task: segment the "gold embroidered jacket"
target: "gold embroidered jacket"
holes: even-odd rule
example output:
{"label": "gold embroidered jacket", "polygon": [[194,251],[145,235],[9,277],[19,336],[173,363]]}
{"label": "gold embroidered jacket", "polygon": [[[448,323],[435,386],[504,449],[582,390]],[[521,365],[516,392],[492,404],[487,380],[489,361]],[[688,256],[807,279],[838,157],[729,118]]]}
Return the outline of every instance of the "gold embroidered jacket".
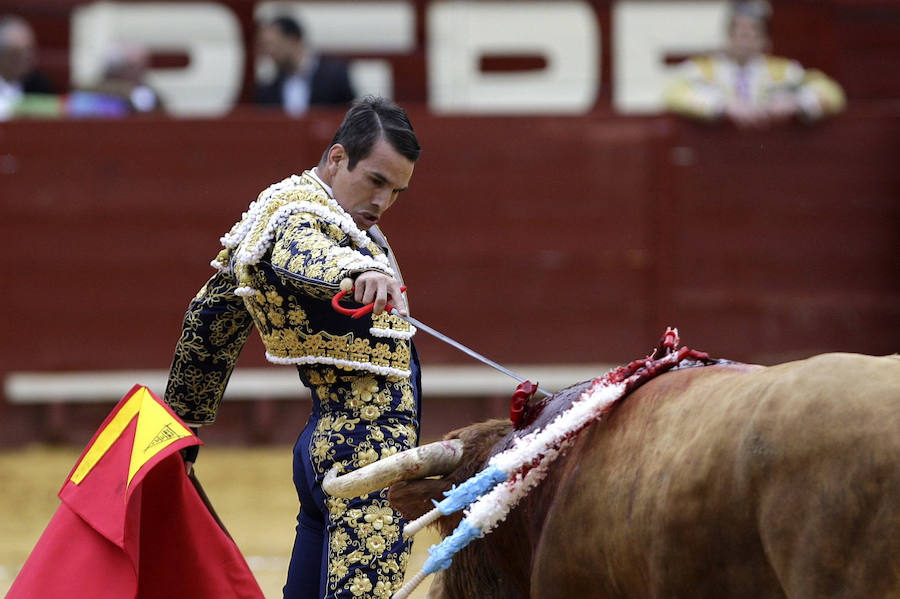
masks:
{"label": "gold embroidered jacket", "polygon": [[795,97],[804,116],[810,120],[840,112],[846,104],[842,87],[819,70],[805,69],[797,61],[769,55],[758,56],[742,67],[727,55],[719,53],[690,58],[673,69],[671,79],[664,93],[664,102],[668,110],[690,117],[711,120],[721,116],[728,101],[738,96],[739,80],[742,76],[747,96],[745,100],[757,107],[765,106],[775,94],[786,93]]}
{"label": "gold embroidered jacket", "polygon": [[240,351],[255,324],[265,346],[267,359],[278,364],[325,364],[392,377],[410,376],[410,338],[415,330],[404,320],[387,314],[355,320],[332,311],[330,300],[339,289],[341,280],[367,270],[377,270],[397,277],[385,252],[366,232],[362,231],[308,170],[301,176],[293,176],[267,188],[221,240],[224,248],[211,264],[218,270],[190,303],[175,352],[165,396],[176,413],[190,424],[213,423],[224,390]]}

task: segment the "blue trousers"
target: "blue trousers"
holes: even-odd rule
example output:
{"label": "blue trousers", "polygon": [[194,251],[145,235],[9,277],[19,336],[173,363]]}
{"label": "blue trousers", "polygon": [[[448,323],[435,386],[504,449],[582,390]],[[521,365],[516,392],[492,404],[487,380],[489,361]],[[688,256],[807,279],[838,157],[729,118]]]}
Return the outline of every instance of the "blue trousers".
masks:
{"label": "blue trousers", "polygon": [[404,520],[389,506],[386,489],[361,498],[343,499],[327,496],[321,488],[321,480],[334,463],[341,463],[347,472],[417,444],[421,402],[418,363],[413,354],[413,374],[409,379],[380,376],[358,371],[349,371],[329,366],[303,366],[299,368],[301,379],[314,395],[312,413],[294,448],[293,476],[300,504],[295,540],[283,599],[318,599],[376,597],[387,599],[402,585],[411,546],[401,535]]}

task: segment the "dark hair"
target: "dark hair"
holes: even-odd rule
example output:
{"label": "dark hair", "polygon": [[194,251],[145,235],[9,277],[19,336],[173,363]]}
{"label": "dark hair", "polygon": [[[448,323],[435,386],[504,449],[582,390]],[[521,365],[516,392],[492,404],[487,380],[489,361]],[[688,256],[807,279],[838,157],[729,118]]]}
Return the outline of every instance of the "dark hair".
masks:
{"label": "dark hair", "polygon": [[322,157],[322,163],[326,161],[328,153],[332,146],[339,143],[345,148],[348,156],[348,170],[352,170],[357,162],[368,157],[377,141],[383,138],[400,154],[412,162],[416,162],[422,151],[406,112],[400,107],[388,99],[372,96],[367,96],[355,102],[346,114],[343,121]]}
{"label": "dark hair", "polygon": [[304,37],[304,33],[302,25],[297,20],[289,16],[284,15],[273,18],[267,25],[278,29],[281,34],[287,37],[297,40],[302,40]]}
{"label": "dark hair", "polygon": [[768,33],[770,20],[772,11],[771,6],[767,0],[735,0],[730,6],[728,22],[728,29],[732,28],[736,19],[740,17],[750,18],[759,22],[764,32]]}

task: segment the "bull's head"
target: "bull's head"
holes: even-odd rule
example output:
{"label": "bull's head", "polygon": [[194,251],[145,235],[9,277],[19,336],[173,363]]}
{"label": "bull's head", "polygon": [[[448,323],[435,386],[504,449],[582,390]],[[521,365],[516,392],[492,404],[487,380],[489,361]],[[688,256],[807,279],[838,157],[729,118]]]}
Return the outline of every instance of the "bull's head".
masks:
{"label": "bull's head", "polygon": [[[445,491],[449,490],[452,486],[460,484],[483,469],[501,440],[513,429],[509,420],[490,420],[447,433],[443,442],[456,442],[462,446],[461,458],[452,470],[444,472],[441,478],[409,478],[390,485],[389,498],[393,506],[408,519],[417,518],[432,508],[431,499],[442,499]],[[439,522],[442,534],[449,534],[459,521],[459,517],[454,518],[444,518]]]}

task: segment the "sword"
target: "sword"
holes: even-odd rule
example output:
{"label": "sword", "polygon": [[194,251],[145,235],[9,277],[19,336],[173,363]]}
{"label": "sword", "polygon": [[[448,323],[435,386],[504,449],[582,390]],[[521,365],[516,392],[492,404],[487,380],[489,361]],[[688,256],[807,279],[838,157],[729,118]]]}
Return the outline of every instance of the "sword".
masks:
{"label": "sword", "polygon": [[[396,312],[394,306],[387,304],[384,310],[424,331],[441,341],[446,343],[481,362],[520,382],[527,382],[524,377],[488,358],[429,326],[414,317],[402,315]],[[346,308],[339,303],[350,290],[340,290],[332,299],[332,307],[338,312],[357,319],[371,312],[374,307],[374,302],[357,308]],[[548,397],[553,394],[537,386],[537,391]],[[400,289],[405,292],[405,286]]]}

